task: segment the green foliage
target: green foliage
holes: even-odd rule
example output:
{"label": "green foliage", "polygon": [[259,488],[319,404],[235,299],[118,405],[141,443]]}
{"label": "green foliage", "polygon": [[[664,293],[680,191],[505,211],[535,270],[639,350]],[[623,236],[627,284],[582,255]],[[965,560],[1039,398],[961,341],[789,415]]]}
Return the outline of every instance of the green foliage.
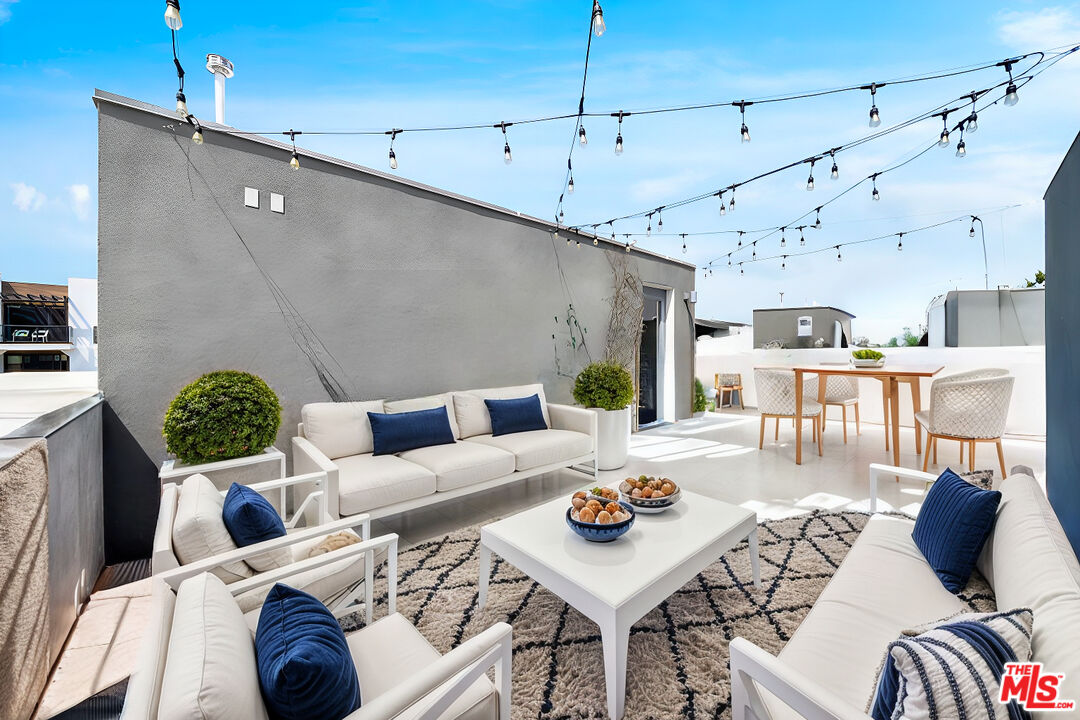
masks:
{"label": "green foliage", "polygon": [[633,381],[629,372],[620,365],[610,362],[596,362],[588,365],[579,373],[575,381],[573,396],[576,402],[586,407],[608,410],[619,410],[630,405],[634,397]]}
{"label": "green foliage", "polygon": [[1024,288],[1031,288],[1045,285],[1045,273],[1041,270],[1036,271],[1034,281],[1025,279],[1024,282]]}
{"label": "green foliage", "polygon": [[705,393],[705,388],[700,379],[695,378],[695,385],[693,407],[693,412],[702,412],[706,411],[708,405]]}
{"label": "green foliage", "polygon": [[902,347],[907,346],[911,347],[919,345],[921,337],[913,333],[910,327],[905,327],[901,336],[892,338],[886,343],[885,347]]}
{"label": "green foliage", "polygon": [[281,420],[281,407],[274,391],[258,376],[238,371],[217,371],[205,375],[183,388],[171,403],[165,415],[162,433],[168,450],[185,463],[192,464],[256,455],[274,443]]}

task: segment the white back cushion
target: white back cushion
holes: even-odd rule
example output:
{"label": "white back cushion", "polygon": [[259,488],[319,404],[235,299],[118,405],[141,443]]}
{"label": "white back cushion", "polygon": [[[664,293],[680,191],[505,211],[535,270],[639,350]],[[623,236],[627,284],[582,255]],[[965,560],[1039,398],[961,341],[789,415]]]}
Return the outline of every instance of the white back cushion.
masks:
{"label": "white back cushion", "polygon": [[430,409],[441,407],[446,407],[449,421],[454,438],[461,439],[460,429],[456,419],[455,405],[452,393],[444,393],[439,395],[385,402],[384,406],[387,413],[396,413]]}
{"label": "white back cushion", "polygon": [[134,670],[130,678],[125,697],[121,720],[149,720],[157,715],[176,598],[171,588],[163,581],[157,578],[151,578],[151,616],[143,632],[141,643]]}
{"label": "white back cushion", "polygon": [[484,399],[507,399],[528,397],[536,393],[539,398],[545,422],[550,428],[551,424],[544,393],[543,384],[538,384],[470,390],[453,393],[455,412],[462,439],[492,433],[490,417]]}
{"label": "white back cushion", "polygon": [[384,413],[384,400],[359,402],[328,402],[307,404],[302,407],[301,414],[305,436],[322,452],[331,459],[373,452],[373,438],[367,412]]}
{"label": "white back cushion", "polygon": [[267,716],[260,692],[253,639],[237,604],[220,579],[205,573],[182,582],[177,594],[158,710],[158,720],[205,720],[213,718],[236,720],[266,720]]}
{"label": "white back cushion", "polygon": [[1059,696],[1080,701],[1080,565],[1045,495],[1034,479],[1026,475],[1016,474],[1007,478],[1001,486],[1002,498],[994,529],[987,541],[978,563],[979,569],[993,586],[999,611],[1026,607],[1033,610],[1032,660],[1044,663],[1045,673],[1065,673]]}
{"label": "white back cushion", "polygon": [[[210,479],[200,474],[196,474],[187,478],[182,485],[172,532],[173,549],[178,560],[184,565],[238,549],[222,520],[223,497]],[[215,568],[211,572],[227,584],[254,575],[252,569],[241,560]]]}

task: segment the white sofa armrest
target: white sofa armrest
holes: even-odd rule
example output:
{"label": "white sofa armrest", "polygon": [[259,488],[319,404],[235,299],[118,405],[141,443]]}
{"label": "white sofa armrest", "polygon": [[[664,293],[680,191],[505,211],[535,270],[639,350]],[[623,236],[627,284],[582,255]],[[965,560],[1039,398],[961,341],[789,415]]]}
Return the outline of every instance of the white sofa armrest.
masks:
{"label": "white sofa armrest", "polygon": [[867,720],[869,716],[831,691],[784,664],[781,660],[745,639],[738,637],[730,642],[730,663],[732,720],[772,720],[758,690],[759,685],[808,720]]}
{"label": "white sofa armrest", "polygon": [[916,480],[925,483],[930,483],[936,480],[938,476],[931,473],[895,466],[874,463],[870,466],[870,513],[877,512],[877,490],[879,477],[892,476]]}
{"label": "white sofa armrest", "polygon": [[597,415],[595,411],[579,407],[559,404],[548,403],[547,408],[553,429],[569,430],[587,434],[593,439],[593,450],[596,450],[597,426]]}
{"label": "white sofa armrest", "polygon": [[509,720],[512,642],[512,627],[505,623],[496,623],[481,633],[458,646],[430,665],[407,677],[404,681],[369,702],[365,702],[360,709],[347,716],[345,720],[387,720],[397,717],[418,702],[426,700],[431,703],[415,720],[433,720],[441,716],[464,691],[491,668],[495,669],[495,682],[499,697],[499,720]]}
{"label": "white sofa armrest", "polygon": [[[326,481],[324,489],[326,496],[326,510],[331,520],[340,518],[339,507],[339,473],[337,465],[331,460],[306,438],[298,436],[292,438],[292,448],[293,470],[297,475],[323,471],[326,475]],[[300,493],[307,489],[310,493],[310,488],[304,488],[299,486],[295,489]]]}
{"label": "white sofa armrest", "polygon": [[[303,516],[308,507],[317,508],[319,517],[318,524],[332,521],[328,514],[326,485],[327,481],[327,472],[321,471],[314,472],[252,484],[247,487],[262,495],[276,490],[281,492],[279,510],[283,522],[288,529],[294,527]],[[285,494],[290,487],[297,487],[312,488],[303,499],[295,506],[292,519],[287,519],[285,510],[286,504]]]}
{"label": "white sofa armrest", "polygon": [[[358,514],[350,517],[285,535],[197,561],[160,574],[161,579],[167,582],[175,591],[183,580],[211,570],[224,564],[240,561],[271,551],[291,546],[348,529],[359,528],[362,540],[367,541],[370,536],[370,517],[366,514]],[[337,553],[364,544],[358,543],[317,557],[335,556],[331,560],[342,559]],[[289,570],[303,563],[293,563],[281,569]],[[261,578],[269,573],[262,573],[250,579]]]}
{"label": "white sofa armrest", "polygon": [[156,523],[152,550],[151,565],[151,572],[155,575],[178,568],[180,565],[173,549],[172,540],[172,530],[176,513],[179,491],[179,486],[173,483],[168,483],[163,486],[159,504],[159,511]]}

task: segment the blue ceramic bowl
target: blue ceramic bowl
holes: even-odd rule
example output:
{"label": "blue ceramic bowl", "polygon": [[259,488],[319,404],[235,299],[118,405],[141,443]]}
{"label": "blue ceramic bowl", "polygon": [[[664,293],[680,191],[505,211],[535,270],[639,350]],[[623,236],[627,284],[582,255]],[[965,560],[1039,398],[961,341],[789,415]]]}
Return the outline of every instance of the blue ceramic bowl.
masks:
{"label": "blue ceramic bowl", "polygon": [[573,518],[571,514],[573,508],[568,508],[566,514],[566,521],[569,527],[577,534],[586,540],[593,542],[611,542],[626,533],[634,524],[636,517],[635,511],[629,504],[619,501],[619,505],[631,515],[628,519],[618,523],[603,524],[589,523],[583,523]]}

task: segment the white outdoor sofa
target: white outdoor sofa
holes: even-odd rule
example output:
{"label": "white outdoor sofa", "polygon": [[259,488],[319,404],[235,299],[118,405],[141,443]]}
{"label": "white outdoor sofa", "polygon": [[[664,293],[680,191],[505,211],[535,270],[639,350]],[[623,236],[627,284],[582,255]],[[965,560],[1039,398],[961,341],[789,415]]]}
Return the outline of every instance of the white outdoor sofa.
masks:
{"label": "white outdoor sofa", "polygon": [[[510,720],[511,665],[511,626],[498,622],[441,657],[409,621],[396,612],[398,535],[388,534],[225,586],[203,570],[187,565],[152,579],[152,610],[136,666],[128,686],[121,720],[156,720],[160,717],[200,717],[239,720],[266,718],[255,668],[254,637],[258,610],[244,614],[235,599],[245,594],[266,593],[278,581],[295,587],[297,575],[324,572],[338,554],[353,559],[378,552],[387,554],[387,616],[345,636],[357,671],[364,704],[345,720]],[[241,548],[241,555],[249,557],[259,550]],[[494,684],[486,675],[494,668]]]}
{"label": "white outdoor sofa", "polygon": [[[305,404],[297,435],[292,441],[294,473],[326,472],[328,508],[331,518],[367,512],[372,518],[388,516],[558,470],[587,464],[595,478],[597,416],[592,410],[546,402],[542,384],[452,392],[408,400]],[[412,449],[395,455],[374,455],[368,412],[391,413],[433,408],[445,405],[456,443]],[[527,397],[538,393],[548,429],[494,436],[484,400]]]}
{"label": "white outdoor sofa", "polygon": [[[730,643],[733,720],[777,720],[802,717],[811,720],[867,720],[866,711],[887,646],[904,631],[941,620],[965,609],[960,600],[944,588],[912,540],[913,519],[874,514],[818,600],[777,657],[739,637]],[[1080,700],[1080,565],[1041,488],[1025,468],[1016,468],[1000,487],[1003,496],[994,528],[978,561],[978,568],[994,589],[998,610],[1029,608],[1034,612],[1033,660],[1044,663],[1045,672],[1064,673],[1060,698]],[[882,465],[870,465],[872,512],[875,508],[877,479],[899,477],[928,484],[937,478],[932,474]],[[1063,714],[1045,713],[1047,718]]]}
{"label": "white outdoor sofa", "polygon": [[[245,579],[262,577],[245,559],[282,551],[291,565],[305,560],[311,550],[329,536],[343,531],[357,534],[360,540],[370,539],[370,517],[363,514],[332,522],[327,511],[327,474],[321,471],[254,484],[247,486],[264,496],[280,500],[276,506],[286,528],[286,536],[239,548],[224,537],[222,550],[183,565],[174,547],[174,531],[182,486],[172,483],[165,484],[162,489],[151,560],[151,571],[155,577],[181,569],[184,577],[203,572],[213,572],[231,587]],[[294,587],[305,591],[322,601],[339,617],[364,608],[370,622],[373,569],[377,560],[373,552],[340,556],[341,549],[326,554],[336,561],[293,577]],[[259,607],[270,587],[256,584],[254,590],[237,596],[237,602],[245,613]],[[290,517],[282,510],[284,493],[297,486],[304,486],[308,491]],[[218,499],[212,511],[219,512],[226,490],[217,490]],[[315,518],[306,526],[297,526],[306,518]]]}

